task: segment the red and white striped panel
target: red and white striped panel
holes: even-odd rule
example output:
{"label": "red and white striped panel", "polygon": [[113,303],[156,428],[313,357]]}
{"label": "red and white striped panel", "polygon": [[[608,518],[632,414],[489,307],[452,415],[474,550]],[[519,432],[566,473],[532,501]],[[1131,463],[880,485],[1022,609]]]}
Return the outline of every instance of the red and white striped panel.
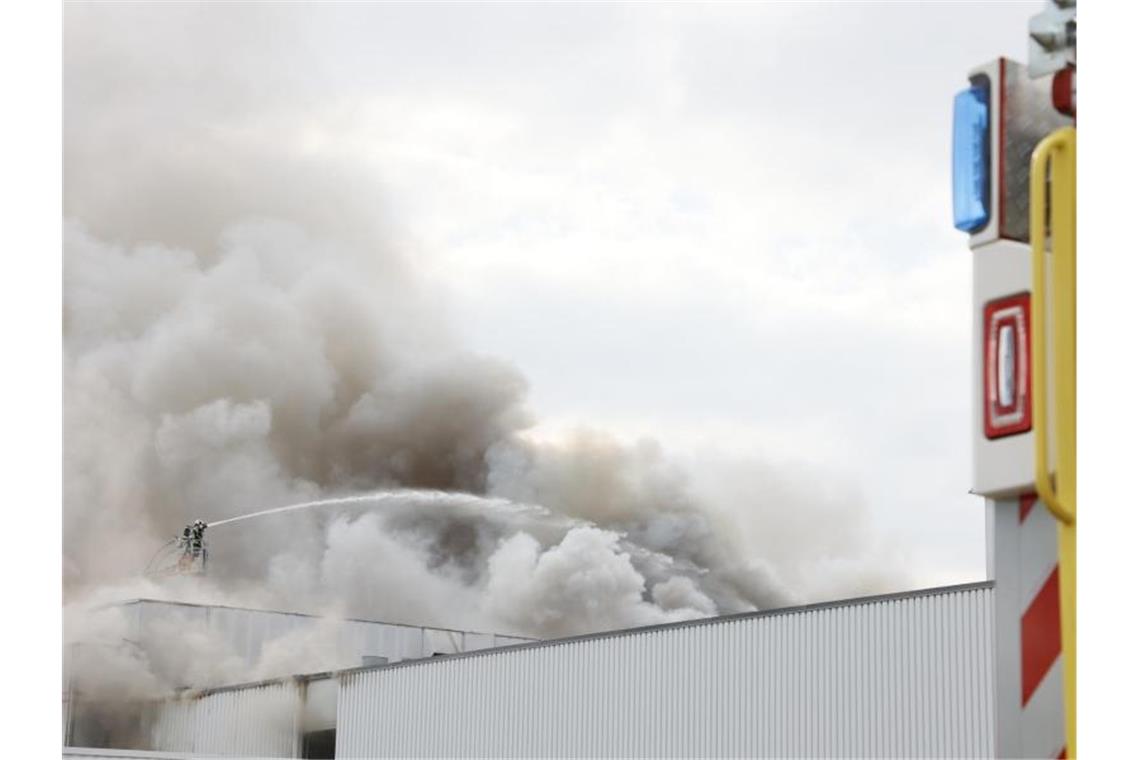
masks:
{"label": "red and white striped panel", "polygon": [[1032,492],[1019,498],[1018,511],[1020,642],[1021,718],[1021,749],[1024,757],[1065,758],[1064,702],[1057,533],[1059,529],[1054,518]]}

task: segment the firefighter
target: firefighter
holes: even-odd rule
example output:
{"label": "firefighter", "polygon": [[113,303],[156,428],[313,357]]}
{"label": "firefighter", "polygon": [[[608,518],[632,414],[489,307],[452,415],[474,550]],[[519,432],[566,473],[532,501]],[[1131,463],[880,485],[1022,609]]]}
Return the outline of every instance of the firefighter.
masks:
{"label": "firefighter", "polygon": [[204,534],[207,524],[200,520],[196,520],[193,524],[186,527],[189,532],[189,541],[191,554],[193,558],[197,559],[203,552],[204,538]]}
{"label": "firefighter", "polygon": [[177,542],[182,549],[182,554],[178,562],[179,569],[185,572],[189,570],[200,558],[204,567],[206,552],[204,540],[204,532],[208,526],[203,520],[197,520],[192,523],[186,525]]}

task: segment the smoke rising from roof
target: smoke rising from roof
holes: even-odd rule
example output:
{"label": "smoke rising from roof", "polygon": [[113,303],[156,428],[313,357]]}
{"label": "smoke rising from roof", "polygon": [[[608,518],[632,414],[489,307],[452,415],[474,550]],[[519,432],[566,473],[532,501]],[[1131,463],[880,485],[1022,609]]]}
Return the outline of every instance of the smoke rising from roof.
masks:
{"label": "smoke rising from roof", "polygon": [[[886,575],[862,541],[856,516],[823,524],[812,486],[781,491],[781,505],[746,480],[718,489],[732,501],[710,500],[654,441],[628,445],[599,430],[552,442],[531,437],[526,381],[510,362],[466,351],[449,328],[448,304],[389,218],[383,179],[354,157],[315,159],[304,147],[307,120],[342,118],[357,84],[338,86],[321,67],[282,66],[307,46],[292,14],[243,5],[224,21],[210,6],[67,8],[65,77],[64,584],[71,604],[112,596],[135,578],[157,546],[194,518],[214,521],[258,509],[327,497],[398,487],[462,491],[542,505],[563,521],[534,520],[410,502],[377,513],[304,511],[225,526],[211,534],[211,575],[195,587],[202,600],[314,611],[440,626],[556,636],[762,608],[798,600],[822,590],[876,590]],[[800,550],[785,545],[776,561],[755,551],[750,539],[770,532],[765,519],[790,512],[832,540]],[[811,578],[809,568],[820,561],[842,569],[843,577]],[[226,35],[214,51],[193,50],[206,32]],[[839,505],[857,516],[857,501]],[[271,31],[247,45],[256,29]]]}
{"label": "smoke rising from roof", "polygon": [[[630,450],[596,432],[554,445],[526,440],[525,383],[508,364],[466,353],[442,335],[409,342],[401,326],[431,321],[430,304],[414,302],[405,284],[398,299],[385,297],[392,285],[380,280],[370,294],[366,277],[331,245],[321,246],[290,222],[239,223],[225,233],[220,249],[207,259],[153,244],[127,249],[99,241],[75,222],[66,229],[67,468],[66,583],[72,590],[136,575],[155,545],[190,519],[221,520],[250,510],[343,493],[398,486],[482,493],[532,503],[600,527],[565,526],[531,537],[537,525],[490,512],[457,511],[417,502],[377,515],[284,514],[215,529],[213,573],[227,583],[259,589],[268,604],[340,598],[353,615],[406,617],[427,623],[463,627],[501,624],[554,634],[658,621],[719,608],[738,611],[779,602],[786,596],[769,582],[762,593],[733,579],[738,561],[713,531],[680,475],[651,443]],[[516,576],[529,559],[543,603],[557,607],[560,594],[615,596],[590,615],[549,610],[538,620],[515,608],[527,591],[494,576],[497,568]],[[708,591],[691,607],[654,608],[651,587],[681,573]],[[632,554],[618,546],[619,534],[641,550]],[[572,592],[558,575],[572,576]]]}

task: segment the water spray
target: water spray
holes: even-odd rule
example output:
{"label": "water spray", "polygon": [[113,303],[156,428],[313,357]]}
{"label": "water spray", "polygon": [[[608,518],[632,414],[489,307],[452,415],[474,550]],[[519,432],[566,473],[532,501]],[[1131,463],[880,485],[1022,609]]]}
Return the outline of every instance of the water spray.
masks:
{"label": "water spray", "polygon": [[569,527],[581,521],[556,516],[544,507],[516,502],[507,499],[481,496],[469,493],[423,489],[394,489],[350,496],[333,497],[270,508],[206,523],[201,519],[187,524],[180,535],[171,539],[158,549],[143,573],[149,575],[200,574],[205,573],[208,549],[205,539],[206,529],[266,516],[302,510],[340,506],[380,506],[386,503],[401,503],[412,501],[436,507],[478,508],[481,512],[540,520],[557,520]]}
{"label": "water spray", "polygon": [[[171,539],[158,550],[144,573],[148,575],[200,575],[205,573],[209,551],[205,539],[205,530],[256,518],[304,510],[335,507],[370,506],[374,508],[411,502],[436,508],[448,507],[478,511],[481,515],[526,519],[532,523],[545,522],[566,531],[576,527],[595,526],[591,521],[555,514],[543,506],[515,501],[500,497],[489,497],[464,492],[423,489],[393,489],[362,494],[327,498],[274,507],[209,522],[197,520],[186,525],[180,535]],[[621,548],[640,560],[663,563],[680,570],[684,569],[672,557],[642,546],[621,535],[620,542]],[[166,562],[157,570],[150,569],[165,552]],[[692,573],[698,572],[695,567],[685,568]]]}
{"label": "water spray", "polygon": [[398,502],[415,501],[436,506],[470,507],[476,506],[485,511],[509,512],[513,515],[549,519],[554,517],[553,513],[541,506],[521,503],[502,498],[488,497],[462,492],[421,489],[395,489],[353,496],[335,497],[298,503],[259,511],[215,521],[208,524],[210,528],[258,517],[310,508],[374,504],[388,502]]}

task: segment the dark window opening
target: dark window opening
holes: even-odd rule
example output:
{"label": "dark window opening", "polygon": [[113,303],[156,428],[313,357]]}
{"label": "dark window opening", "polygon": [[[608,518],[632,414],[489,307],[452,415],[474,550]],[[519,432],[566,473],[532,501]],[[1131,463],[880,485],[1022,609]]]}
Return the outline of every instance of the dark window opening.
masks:
{"label": "dark window opening", "polygon": [[303,734],[301,758],[320,759],[330,759],[335,758],[335,745],[336,729],[330,729],[310,732]]}

